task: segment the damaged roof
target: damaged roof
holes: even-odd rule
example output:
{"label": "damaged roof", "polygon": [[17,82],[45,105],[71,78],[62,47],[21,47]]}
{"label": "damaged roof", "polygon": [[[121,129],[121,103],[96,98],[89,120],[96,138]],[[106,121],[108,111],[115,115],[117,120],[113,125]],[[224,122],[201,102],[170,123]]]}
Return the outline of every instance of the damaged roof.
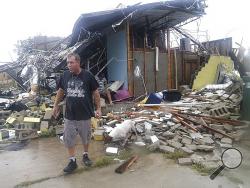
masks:
{"label": "damaged roof", "polygon": [[112,10],[96,12],[91,13],[83,14],[78,18],[73,28],[71,46],[80,41],[86,38],[86,33],[88,33],[95,32],[101,32],[105,29],[114,29],[114,30],[126,20],[129,20],[131,25],[138,29],[144,30],[146,28],[148,32],[172,27],[177,25],[187,20],[194,18],[198,18],[205,14],[204,10],[206,6],[204,0],[173,0],[169,1],[164,1],[145,4],[136,4],[132,6],[128,6],[125,8],[117,8]]}

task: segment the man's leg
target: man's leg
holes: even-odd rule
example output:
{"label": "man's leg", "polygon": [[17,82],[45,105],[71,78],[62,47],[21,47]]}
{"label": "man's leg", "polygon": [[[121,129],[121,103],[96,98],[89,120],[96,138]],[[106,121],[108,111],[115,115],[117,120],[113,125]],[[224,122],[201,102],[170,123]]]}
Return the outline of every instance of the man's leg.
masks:
{"label": "man's leg", "polygon": [[82,140],[83,148],[83,162],[86,166],[90,166],[92,165],[92,161],[89,158],[88,152],[90,140],[91,140],[91,121],[90,119],[88,120],[82,120],[78,122],[78,132]]}
{"label": "man's leg", "polygon": [[75,147],[69,147],[68,150],[69,157],[75,157]]}
{"label": "man's leg", "polygon": [[64,133],[63,138],[66,149],[67,148],[69,156],[69,161],[68,165],[64,168],[64,172],[69,173],[73,172],[77,167],[77,165],[75,155],[75,148],[77,132],[76,128],[75,121],[73,121],[65,119]]}
{"label": "man's leg", "polygon": [[88,153],[89,144],[83,144],[83,151],[87,153]]}

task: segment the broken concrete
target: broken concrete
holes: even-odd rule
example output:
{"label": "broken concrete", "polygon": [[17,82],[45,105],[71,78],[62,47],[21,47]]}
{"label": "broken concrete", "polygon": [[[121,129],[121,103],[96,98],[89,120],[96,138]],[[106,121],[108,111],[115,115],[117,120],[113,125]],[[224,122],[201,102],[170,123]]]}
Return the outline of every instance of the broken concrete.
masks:
{"label": "broken concrete", "polygon": [[215,146],[202,145],[198,145],[197,147],[197,151],[198,150],[209,152],[212,152],[215,148]]}
{"label": "broken concrete", "polygon": [[178,164],[181,165],[191,165],[192,163],[192,159],[190,158],[179,158],[178,160]]}
{"label": "broken concrete", "polygon": [[160,151],[164,152],[165,153],[174,153],[175,152],[175,148],[168,146],[164,146],[160,145],[159,147]]}

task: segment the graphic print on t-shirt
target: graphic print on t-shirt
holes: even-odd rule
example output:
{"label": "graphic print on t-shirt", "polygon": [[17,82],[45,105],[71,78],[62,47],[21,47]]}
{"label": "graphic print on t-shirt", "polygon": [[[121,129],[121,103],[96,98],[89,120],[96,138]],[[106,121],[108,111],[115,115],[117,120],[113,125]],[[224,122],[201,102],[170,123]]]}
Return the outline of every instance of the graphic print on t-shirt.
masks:
{"label": "graphic print on t-shirt", "polygon": [[71,79],[68,81],[67,88],[67,97],[80,97],[78,98],[83,97],[81,98],[85,97],[85,90],[83,88],[83,82],[79,79],[74,79],[76,80]]}

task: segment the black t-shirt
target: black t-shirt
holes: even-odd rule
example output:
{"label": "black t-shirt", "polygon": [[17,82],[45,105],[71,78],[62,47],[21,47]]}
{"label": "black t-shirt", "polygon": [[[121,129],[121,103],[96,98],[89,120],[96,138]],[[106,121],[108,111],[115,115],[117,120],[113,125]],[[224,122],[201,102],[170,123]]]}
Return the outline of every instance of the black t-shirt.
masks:
{"label": "black t-shirt", "polygon": [[74,74],[68,71],[65,71],[61,76],[58,85],[58,89],[60,88],[64,90],[64,92],[66,95],[66,105],[65,118],[71,120],[85,120],[89,119],[94,116],[93,99],[92,95],[93,93],[99,86],[96,80],[93,75],[89,72],[84,70],[80,70],[82,71],[77,75]]}

